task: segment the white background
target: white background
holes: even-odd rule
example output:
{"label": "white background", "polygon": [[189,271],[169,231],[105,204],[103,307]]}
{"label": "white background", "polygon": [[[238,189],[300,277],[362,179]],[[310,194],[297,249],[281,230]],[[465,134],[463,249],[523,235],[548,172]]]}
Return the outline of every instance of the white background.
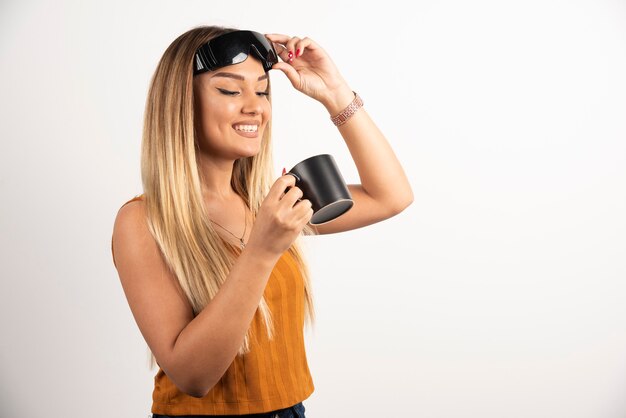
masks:
{"label": "white background", "polygon": [[[148,417],[155,370],[147,368],[146,346],[132,316],[111,259],[110,240],[114,218],[120,205],[142,191],[139,170],[142,117],[149,80],[163,51],[180,33],[203,23],[312,38],[328,52],[393,147],[411,181],[416,201],[400,215],[378,224],[350,232],[310,238],[307,253],[313,273],[318,321],[314,332],[307,331],[307,348],[316,391],[305,403],[308,417],[530,417],[604,418],[626,416],[626,52],[626,2],[617,0],[443,1],[365,3],[359,2],[178,1],[3,1],[0,5],[0,262],[0,416],[5,417]],[[332,153],[348,183],[359,183],[358,173],[343,140],[320,104],[296,91],[281,72],[272,70],[276,177],[309,155]]]}

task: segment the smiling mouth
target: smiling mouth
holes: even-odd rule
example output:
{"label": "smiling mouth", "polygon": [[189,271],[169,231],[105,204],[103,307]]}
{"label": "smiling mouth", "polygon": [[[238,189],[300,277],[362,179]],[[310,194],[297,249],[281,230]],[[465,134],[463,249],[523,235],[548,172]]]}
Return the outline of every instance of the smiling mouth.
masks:
{"label": "smiling mouth", "polygon": [[234,130],[239,136],[247,138],[258,138],[260,134],[259,133],[259,127],[254,125],[254,129],[240,129],[242,128],[236,129],[238,128],[233,127]]}
{"label": "smiling mouth", "polygon": [[232,127],[237,131],[250,133],[254,132],[258,132],[259,125],[236,125]]}

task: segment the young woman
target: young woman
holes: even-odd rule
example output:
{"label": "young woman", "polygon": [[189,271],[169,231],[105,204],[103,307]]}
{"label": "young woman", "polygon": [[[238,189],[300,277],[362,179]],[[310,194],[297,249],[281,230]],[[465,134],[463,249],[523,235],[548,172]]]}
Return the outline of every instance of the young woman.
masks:
{"label": "young woman", "polygon": [[[199,27],[182,34],[166,49],[153,76],[146,103],[141,165],[144,193],[123,204],[116,217],[112,239],[113,259],[133,315],[159,369],[155,377],[152,416],[209,416],[304,417],[303,402],[315,389],[307,365],[303,334],[304,320],[314,320],[309,274],[299,240],[304,235],[330,234],[367,226],[398,214],[414,200],[408,180],[390,145],[362,107],[362,100],[352,91],[324,50],[311,39],[217,27]],[[333,221],[317,226],[309,224],[313,210],[290,174],[275,178],[272,172],[270,69],[281,70],[296,89],[323,104],[347,145],[363,183],[348,185],[355,206]]]}

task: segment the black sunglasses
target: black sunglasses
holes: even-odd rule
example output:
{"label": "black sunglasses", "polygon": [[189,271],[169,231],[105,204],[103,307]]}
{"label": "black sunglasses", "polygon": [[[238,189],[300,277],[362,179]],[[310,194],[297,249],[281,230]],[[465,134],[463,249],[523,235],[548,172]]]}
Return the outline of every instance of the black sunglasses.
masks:
{"label": "black sunglasses", "polygon": [[257,32],[244,30],[232,31],[212,39],[198,48],[195,54],[194,61],[194,75],[213,70],[218,68],[243,62],[252,53],[262,62],[265,72],[269,71],[274,64],[278,61],[277,54],[271,42],[262,34]]}

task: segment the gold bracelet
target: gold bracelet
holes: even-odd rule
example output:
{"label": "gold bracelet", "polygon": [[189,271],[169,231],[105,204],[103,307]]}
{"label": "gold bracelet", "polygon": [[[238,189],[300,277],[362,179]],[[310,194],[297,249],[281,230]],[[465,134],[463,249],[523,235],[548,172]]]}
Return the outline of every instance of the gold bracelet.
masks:
{"label": "gold bracelet", "polygon": [[363,106],[363,102],[361,98],[357,93],[353,91],[355,97],[353,101],[342,111],[338,115],[331,117],[331,121],[336,125],[334,126],[339,126],[347,122],[347,121],[357,110]]}

